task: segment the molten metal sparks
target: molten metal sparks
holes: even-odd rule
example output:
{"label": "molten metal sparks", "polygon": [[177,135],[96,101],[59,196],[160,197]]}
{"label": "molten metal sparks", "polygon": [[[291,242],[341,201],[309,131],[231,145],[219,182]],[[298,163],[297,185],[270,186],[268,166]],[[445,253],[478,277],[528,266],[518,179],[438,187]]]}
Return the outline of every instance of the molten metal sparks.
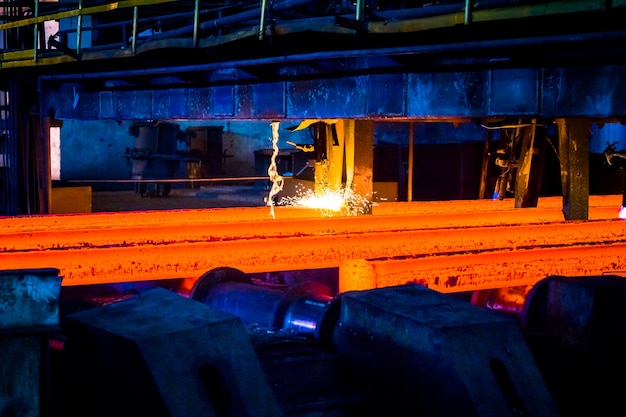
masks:
{"label": "molten metal sparks", "polygon": [[279,175],[277,169],[276,158],[279,152],[278,144],[279,134],[278,135],[279,122],[275,121],[271,123],[272,131],[272,141],[273,153],[271,157],[271,162],[267,172],[272,183],[272,187],[265,203],[270,207],[270,214],[272,218],[275,218],[274,207],[274,196],[282,190],[284,183],[283,177]]}
{"label": "molten metal sparks", "polygon": [[324,216],[343,215],[355,215],[362,214],[369,203],[367,199],[359,195],[355,194],[352,190],[343,188],[328,188],[315,192],[300,186],[296,196],[283,196],[279,202],[280,205],[287,206],[308,208],[320,210]]}
{"label": "molten metal sparks", "polygon": [[625,206],[621,206],[619,211],[618,213],[618,217],[621,219],[626,219],[626,208]]}
{"label": "molten metal sparks", "polygon": [[307,189],[305,190],[301,189],[296,196],[286,196],[281,198],[280,204],[285,206],[304,207],[322,210],[324,212],[341,212],[346,206],[346,202],[344,199],[343,193],[340,189],[336,191],[328,190],[316,194],[313,190]]}

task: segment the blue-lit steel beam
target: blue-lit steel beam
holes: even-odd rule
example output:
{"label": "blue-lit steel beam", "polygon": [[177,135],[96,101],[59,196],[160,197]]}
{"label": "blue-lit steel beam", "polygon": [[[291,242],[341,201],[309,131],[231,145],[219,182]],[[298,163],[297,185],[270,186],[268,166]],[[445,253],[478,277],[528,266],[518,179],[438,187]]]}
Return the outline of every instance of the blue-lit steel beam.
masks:
{"label": "blue-lit steel beam", "polygon": [[44,77],[40,78],[40,94],[43,115],[53,113],[55,118],[92,120],[101,119],[128,120],[141,119],[156,120],[179,119],[285,119],[342,118],[430,119],[512,117],[554,118],[560,117],[623,118],[626,114],[626,102],[620,98],[626,96],[626,64],[577,67],[531,68],[508,68],[443,72],[366,74],[335,77],[250,83],[236,78],[242,71],[234,71],[235,79],[202,85],[172,85],[161,88],[141,86],[122,88],[107,87],[104,82],[98,87],[81,82],[81,78]]}

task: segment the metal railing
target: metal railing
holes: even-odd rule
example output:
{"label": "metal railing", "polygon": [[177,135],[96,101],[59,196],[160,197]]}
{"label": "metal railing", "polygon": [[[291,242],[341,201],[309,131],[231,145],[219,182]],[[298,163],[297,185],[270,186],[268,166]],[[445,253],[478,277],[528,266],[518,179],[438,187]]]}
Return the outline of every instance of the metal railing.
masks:
{"label": "metal railing", "polygon": [[[51,49],[58,49],[60,42],[46,42],[42,45],[38,40],[38,34],[46,22],[61,21],[76,18],[76,24],[70,23],[71,29],[52,34],[51,37],[67,35],[68,32],[73,32],[76,38],[75,55],[81,55],[83,35],[86,30],[102,30],[114,25],[123,28],[130,25],[132,29],[131,39],[136,41],[138,28],[138,10],[140,6],[152,6],[175,1],[173,0],[127,0],[92,6],[83,7],[83,1],[79,0],[78,5],[67,10],[57,10],[68,6],[62,3],[55,3],[57,11],[50,13],[41,13],[40,2],[36,0],[33,5],[33,10],[24,12],[25,15],[31,14],[33,16],[0,24],[0,32],[6,32],[12,29],[20,29],[32,26],[34,33],[34,40],[30,50],[23,48],[11,51],[11,45],[6,45],[8,50],[0,55],[0,62],[11,60],[26,60],[30,58],[36,62],[42,50]],[[132,10],[132,21],[123,20],[108,25],[103,23],[97,27],[89,26],[85,27],[83,23],[83,17],[124,10]],[[197,5],[199,0],[194,0]]]}
{"label": "metal railing", "polygon": [[[315,6],[316,0],[277,0],[271,4],[263,0],[252,0],[230,4],[226,2],[202,4],[200,0],[122,0],[87,6],[80,0],[75,4],[33,1],[30,7],[20,10],[23,16],[9,16],[6,12],[14,3],[0,1],[0,39],[5,39],[5,48],[0,53],[0,68],[38,65],[44,57],[49,59],[45,63],[51,64],[84,58],[82,52],[101,50],[126,50],[111,57],[135,55],[140,43],[176,38],[186,40],[185,47],[198,47],[202,36],[220,37],[223,30],[246,30],[246,36],[257,36],[261,40],[279,25],[289,26],[289,18],[272,21],[272,15],[302,7]],[[412,8],[377,11],[370,10],[370,0],[357,0],[353,5],[350,1],[351,10],[343,9],[327,13],[314,12],[304,20],[309,20],[311,27],[293,30],[317,30],[315,18],[336,17],[336,26],[349,30],[364,30],[370,33],[402,33],[483,22],[551,15],[585,13],[626,7],[626,0],[595,0],[575,1],[522,0],[514,2],[502,0],[488,0],[480,2],[461,0],[443,5],[422,6],[421,2]],[[6,42],[11,31],[20,30],[29,40],[29,44],[11,45]],[[47,34],[47,40],[42,36],[46,22],[63,22],[64,28],[53,34]],[[92,36],[105,31],[100,44],[85,42],[86,33]],[[162,31],[150,30],[160,27],[168,27]]]}

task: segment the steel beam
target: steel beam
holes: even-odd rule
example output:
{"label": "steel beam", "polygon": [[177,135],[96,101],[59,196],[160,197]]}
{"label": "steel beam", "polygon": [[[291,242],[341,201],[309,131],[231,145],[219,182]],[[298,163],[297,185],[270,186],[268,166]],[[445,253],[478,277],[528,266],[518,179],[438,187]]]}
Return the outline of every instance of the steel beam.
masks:
{"label": "steel beam", "polygon": [[563,212],[566,220],[584,220],[588,219],[589,195],[589,142],[591,137],[589,122],[585,120],[575,119],[557,119],[556,122],[559,133],[559,157],[561,173],[561,179],[563,194]]}
{"label": "steel beam", "polygon": [[[379,118],[447,120],[451,118],[532,117],[539,119],[561,117],[619,118],[626,116],[626,104],[618,98],[626,95],[626,65],[591,65],[585,68],[499,69],[429,73],[398,73],[355,75],[313,80],[301,79],[250,84],[239,78],[237,71],[233,69],[235,78],[206,86],[158,87],[125,85],[124,89],[89,86],[95,79],[88,74],[70,79],[51,76],[41,78],[40,91],[42,114],[53,114],[58,119],[96,120],[101,119],[129,120],[210,119],[248,120],[289,119],[375,119]],[[206,71],[216,73],[227,68],[220,66]],[[119,78],[124,74],[110,74],[110,78]]]}

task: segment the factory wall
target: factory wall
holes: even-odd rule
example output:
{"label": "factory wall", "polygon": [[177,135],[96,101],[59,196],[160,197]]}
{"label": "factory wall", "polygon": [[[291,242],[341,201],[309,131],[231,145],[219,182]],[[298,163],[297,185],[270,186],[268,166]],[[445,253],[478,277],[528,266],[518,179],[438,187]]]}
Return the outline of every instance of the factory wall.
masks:
{"label": "factory wall", "polygon": [[[132,189],[133,184],[126,183],[102,182],[108,180],[131,180],[131,161],[125,156],[127,148],[132,149],[135,143],[135,138],[130,132],[132,123],[124,122],[120,124],[112,120],[90,121],[64,120],[60,135],[61,168],[60,183],[72,183],[93,180],[94,190],[115,189]],[[207,127],[217,127],[222,129],[222,147],[223,155],[221,159],[220,176],[243,177],[255,175],[255,150],[272,148],[272,131],[269,123],[264,121],[230,122],[215,121],[203,123],[196,121],[176,121],[183,135],[188,128]],[[313,143],[307,131],[290,132],[284,128],[292,126],[285,123],[279,130],[279,147],[287,149],[292,147],[284,142],[288,140],[298,143]],[[177,177],[185,177],[185,166],[182,162],[177,169]],[[178,141],[177,146],[182,152],[187,147],[183,141]]]}
{"label": "factory wall", "polygon": [[[112,120],[89,121],[75,120],[65,120],[61,129],[61,180],[87,180],[128,179],[130,174],[130,166],[125,155],[125,148],[132,148],[135,140],[129,131],[131,123],[126,121],[120,124]],[[195,127],[214,126],[222,128],[223,166],[224,174],[228,176],[255,176],[255,150],[272,148],[271,129],[269,123],[264,121],[212,121],[208,122],[188,121],[176,121],[182,131]],[[415,144],[429,144],[479,142],[484,141],[484,129],[472,124],[466,124],[456,127],[449,123],[415,124]],[[409,124],[400,122],[377,123],[375,143],[381,146],[407,146],[409,138]],[[281,150],[294,149],[286,141],[309,144],[313,142],[307,130],[293,131],[285,130],[296,123],[282,122],[279,131],[279,146]],[[383,169],[389,170],[389,164],[384,165]],[[179,147],[185,147],[182,142]]]}
{"label": "factory wall", "polygon": [[[486,129],[474,123],[451,124],[453,123],[414,123],[414,177],[413,199],[418,200],[449,199],[477,199]],[[60,135],[61,170],[59,184],[90,184],[95,191],[102,190],[133,189],[133,182],[115,182],[115,180],[130,180],[132,164],[125,152],[134,146],[135,139],[130,132],[132,123],[109,120],[92,121],[64,120]],[[260,175],[257,151],[272,148],[272,131],[268,121],[175,121],[183,134],[187,129],[207,126],[221,128],[222,155],[219,176],[232,177],[246,177]],[[400,200],[406,199],[406,183],[408,175],[408,144],[411,125],[407,122],[377,122],[375,130],[375,150],[374,173],[376,181],[398,181]],[[606,166],[602,153],[608,143],[617,143],[617,150],[626,149],[626,128],[618,124],[598,125],[594,123],[591,127],[590,189],[592,193],[608,194],[623,192],[624,171]],[[558,195],[560,184],[557,150],[550,147],[547,151],[542,193],[549,195]],[[279,129],[279,149],[294,150],[286,141],[309,145],[313,141],[308,130],[290,131],[286,129],[296,125],[296,122],[282,122]],[[176,175],[180,178],[186,178],[185,165],[180,163]],[[178,145],[183,151],[187,145],[182,140]],[[553,144],[558,147],[556,139]]]}

